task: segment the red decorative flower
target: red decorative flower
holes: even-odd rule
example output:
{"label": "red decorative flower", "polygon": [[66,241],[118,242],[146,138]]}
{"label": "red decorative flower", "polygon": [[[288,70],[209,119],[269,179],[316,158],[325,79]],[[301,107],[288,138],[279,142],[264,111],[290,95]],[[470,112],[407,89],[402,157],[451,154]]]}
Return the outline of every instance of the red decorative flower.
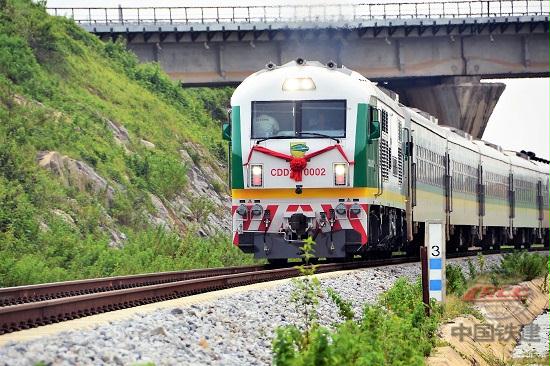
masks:
{"label": "red decorative flower", "polygon": [[294,181],[298,182],[302,181],[302,173],[303,169],[307,166],[307,160],[304,158],[298,157],[294,157],[290,162],[290,170],[291,168],[290,178],[296,180]]}

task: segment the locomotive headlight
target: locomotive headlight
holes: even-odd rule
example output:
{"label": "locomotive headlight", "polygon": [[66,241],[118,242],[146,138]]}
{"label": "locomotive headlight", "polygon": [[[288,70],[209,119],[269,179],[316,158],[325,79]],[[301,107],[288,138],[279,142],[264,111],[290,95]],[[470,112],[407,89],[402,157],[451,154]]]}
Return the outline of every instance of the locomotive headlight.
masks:
{"label": "locomotive headlight", "polygon": [[261,165],[251,165],[250,169],[250,173],[251,179],[250,177],[251,186],[254,187],[262,187],[263,185],[263,166]]}
{"label": "locomotive headlight", "polygon": [[338,215],[345,215],[346,213],[346,208],[344,204],[343,203],[339,203],[336,207],[335,210]]}
{"label": "locomotive headlight", "polygon": [[334,164],[334,184],[337,186],[342,186],[346,185],[347,179],[347,165],[344,163],[336,163],[338,164]]}
{"label": "locomotive headlight", "polygon": [[350,209],[350,213],[356,216],[360,214],[361,212],[361,207],[358,203],[354,203],[351,207]]}
{"label": "locomotive headlight", "polygon": [[260,216],[262,214],[263,210],[262,206],[258,204],[256,204],[252,207],[251,212],[253,216]]}
{"label": "locomotive headlight", "polygon": [[290,78],[285,80],[282,87],[283,91],[298,91],[313,90],[317,89],[315,84],[311,78],[307,77],[308,78]]}
{"label": "locomotive headlight", "polygon": [[245,205],[243,204],[241,204],[237,209],[236,211],[240,216],[244,218],[245,217],[247,213],[247,209]]}

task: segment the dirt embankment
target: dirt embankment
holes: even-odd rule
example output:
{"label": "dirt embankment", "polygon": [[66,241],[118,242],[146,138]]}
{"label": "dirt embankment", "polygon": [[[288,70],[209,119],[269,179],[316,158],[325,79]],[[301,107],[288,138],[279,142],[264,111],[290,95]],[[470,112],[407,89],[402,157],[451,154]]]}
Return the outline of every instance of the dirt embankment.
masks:
{"label": "dirt embankment", "polygon": [[[544,278],[521,283],[508,290],[514,294],[523,294],[523,296],[503,296],[498,299],[490,299],[476,302],[485,319],[481,321],[470,315],[456,318],[449,322],[442,325],[440,329],[440,338],[447,344],[437,348],[433,354],[428,358],[426,363],[431,366],[456,365],[471,366],[469,365],[491,366],[510,359],[513,351],[519,339],[522,327],[528,325],[549,306],[549,298]],[[536,329],[533,329],[533,337],[537,336]]]}

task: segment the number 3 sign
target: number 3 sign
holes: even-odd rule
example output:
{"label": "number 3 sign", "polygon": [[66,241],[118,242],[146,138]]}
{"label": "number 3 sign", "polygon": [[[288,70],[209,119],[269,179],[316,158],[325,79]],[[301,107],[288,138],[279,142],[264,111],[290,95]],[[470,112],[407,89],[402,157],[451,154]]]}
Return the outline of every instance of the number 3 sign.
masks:
{"label": "number 3 sign", "polygon": [[428,249],[429,296],[439,301],[443,302],[445,297],[445,246],[444,226],[441,221],[428,221],[426,224],[426,229],[425,233],[426,240],[425,244]]}

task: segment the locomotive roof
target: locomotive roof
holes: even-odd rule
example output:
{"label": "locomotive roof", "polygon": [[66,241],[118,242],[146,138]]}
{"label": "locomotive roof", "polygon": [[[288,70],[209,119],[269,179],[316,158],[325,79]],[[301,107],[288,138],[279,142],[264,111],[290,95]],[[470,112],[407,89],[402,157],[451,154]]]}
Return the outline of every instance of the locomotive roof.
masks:
{"label": "locomotive roof", "polygon": [[[316,61],[303,61],[301,65],[295,60],[280,66],[267,67],[247,77],[236,89],[232,97],[232,104],[242,100],[280,100],[335,99],[334,91],[339,91],[338,95],[343,99],[358,98],[363,98],[367,95],[378,95],[378,91],[374,84],[358,73],[343,67],[339,68],[326,66]],[[291,78],[307,78],[311,78],[315,85],[315,90],[289,91],[282,91],[282,85],[285,80]]]}

